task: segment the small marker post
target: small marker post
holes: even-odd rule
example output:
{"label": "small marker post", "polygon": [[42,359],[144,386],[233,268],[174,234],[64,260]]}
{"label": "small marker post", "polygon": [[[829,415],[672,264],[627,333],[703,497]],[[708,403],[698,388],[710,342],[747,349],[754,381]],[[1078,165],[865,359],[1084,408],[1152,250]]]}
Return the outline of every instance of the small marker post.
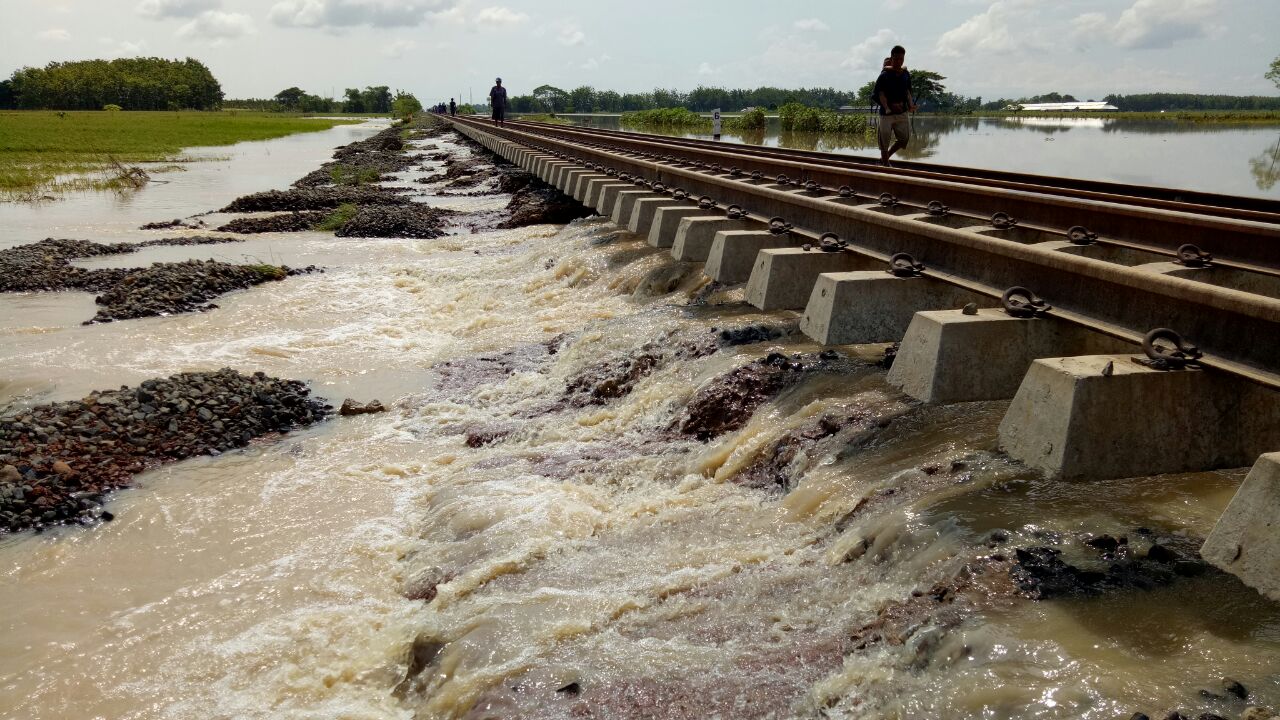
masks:
{"label": "small marker post", "polygon": [[713,119],[713,139],[717,141],[721,139],[721,131],[722,127],[721,118],[721,112],[719,108],[716,108],[713,112],[712,121]]}

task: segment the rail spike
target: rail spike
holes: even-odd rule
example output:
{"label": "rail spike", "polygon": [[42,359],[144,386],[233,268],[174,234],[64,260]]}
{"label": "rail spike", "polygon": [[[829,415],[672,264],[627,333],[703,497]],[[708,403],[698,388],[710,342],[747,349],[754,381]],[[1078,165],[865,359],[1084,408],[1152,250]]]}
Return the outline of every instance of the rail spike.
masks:
{"label": "rail spike", "polygon": [[923,264],[916,262],[913,256],[904,252],[900,252],[892,255],[889,262],[890,266],[887,272],[897,277],[906,278],[923,276],[925,269]]}
{"label": "rail spike", "polygon": [[1023,286],[1015,286],[1006,290],[1001,298],[1002,306],[1006,313],[1015,318],[1029,318],[1041,316],[1049,312],[1053,307]]}
{"label": "rail spike", "polygon": [[1143,338],[1142,347],[1147,358],[1132,358],[1136,363],[1159,370],[1177,370],[1189,367],[1201,367],[1197,361],[1204,355],[1199,348],[1183,339],[1180,334],[1170,328],[1156,328],[1147,333]]}
{"label": "rail spike", "polygon": [[1213,261],[1213,255],[1204,252],[1194,244],[1184,244],[1178,248],[1176,262],[1190,268],[1202,268],[1209,267]]}

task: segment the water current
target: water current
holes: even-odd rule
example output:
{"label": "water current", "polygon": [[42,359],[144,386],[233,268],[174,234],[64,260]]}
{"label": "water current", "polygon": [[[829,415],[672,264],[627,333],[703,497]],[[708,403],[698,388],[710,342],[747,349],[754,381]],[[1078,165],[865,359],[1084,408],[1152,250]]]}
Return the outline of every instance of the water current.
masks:
{"label": "water current", "polygon": [[[238,245],[150,249],[110,261],[124,266],[183,257],[254,257],[328,269],[226,296],[212,312],[84,326],[93,298],[75,292],[0,297],[0,405],[49,402],[182,371],[228,367],[305,380],[329,400],[380,398],[390,412],[333,421],[243,450],[151,470],[111,501],[114,522],[0,539],[0,716],[11,718],[1117,718],[1182,708],[1237,717],[1245,704],[1201,696],[1227,675],[1244,684],[1259,703],[1280,703],[1280,609],[1227,575],[1205,574],[1151,590],[1126,589],[1091,598],[1030,601],[1010,588],[1010,548],[1051,543],[1082,566],[1101,562],[1083,540],[1101,532],[1127,536],[1134,545],[1202,539],[1244,475],[1238,470],[1102,482],[1047,482],[993,451],[1003,402],[919,407],[885,383],[880,346],[843,348],[845,359],[805,377],[759,408],[741,427],[704,442],[672,430],[701,388],[771,353],[817,353],[795,330],[796,313],[754,311],[735,289],[710,292],[697,271],[599,218],[557,226],[456,234],[435,240],[343,239],[324,233],[265,235]],[[6,245],[52,236],[115,240],[156,237],[136,225],[217,208],[243,192],[285,186],[327,158],[331,148],[378,130],[364,126],[245,145],[125,201],[89,194],[42,207],[0,206]],[[575,402],[574,380],[648,357],[629,391],[603,402]],[[744,345],[718,344],[719,331],[752,325],[773,327],[777,338]],[[500,209],[501,196],[423,199],[459,210]],[[821,438],[779,457],[782,437]]]}

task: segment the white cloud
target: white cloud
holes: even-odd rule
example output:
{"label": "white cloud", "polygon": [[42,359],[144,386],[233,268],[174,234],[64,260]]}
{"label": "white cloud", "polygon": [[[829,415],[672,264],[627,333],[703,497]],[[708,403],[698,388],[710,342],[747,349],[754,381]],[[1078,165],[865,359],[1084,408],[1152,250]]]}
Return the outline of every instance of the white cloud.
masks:
{"label": "white cloud", "polygon": [[590,58],[579,66],[582,70],[594,70],[598,68],[602,65],[608,62],[612,58],[607,54],[603,54],[599,56]]}
{"label": "white cloud", "polygon": [[908,0],[883,0],[882,6],[885,11],[896,11],[901,9],[906,6]]}
{"label": "white cloud", "polygon": [[283,0],[272,5],[267,18],[274,24],[287,27],[327,28],[339,28],[365,25],[373,27],[411,27],[421,25],[430,17],[449,11],[456,4],[456,0]]}
{"label": "white cloud", "polygon": [[827,31],[830,29],[829,25],[820,19],[816,18],[810,18],[797,20],[793,23],[794,29],[805,32],[818,32]]}
{"label": "white cloud", "polygon": [[556,39],[561,45],[570,46],[576,46],[585,44],[586,37],[582,30],[573,22],[562,25],[557,35]]}
{"label": "white cloud", "polygon": [[118,41],[110,37],[101,37],[98,42],[109,47],[107,54],[111,56],[136,56],[142,54],[145,49],[146,45],[145,41]]}
{"label": "white cloud", "polygon": [[180,37],[206,40],[216,45],[225,41],[239,38],[253,33],[257,30],[251,17],[242,13],[232,13],[214,10],[202,13],[178,29],[177,34]]}
{"label": "white cloud", "polygon": [[392,58],[400,58],[407,52],[417,47],[416,41],[401,38],[393,41],[381,49],[382,55]]}
{"label": "white cloud", "polygon": [[193,18],[204,12],[217,9],[221,6],[221,0],[142,0],[136,7],[136,12],[142,16],[155,19],[176,18]]}
{"label": "white cloud", "polygon": [[895,32],[887,28],[883,28],[850,49],[847,56],[840,65],[856,72],[877,71],[882,67],[883,58],[888,56],[892,48],[899,38]]}
{"label": "white cloud", "polygon": [[709,62],[703,61],[698,67],[695,74],[702,76],[710,76],[718,74],[721,70],[721,68],[712,66]]}
{"label": "white cloud", "polygon": [[71,39],[71,34],[66,29],[60,28],[52,28],[38,33],[38,37],[45,40],[60,41],[67,41]]}
{"label": "white cloud", "polygon": [[943,57],[963,57],[973,54],[991,55],[1009,53],[1037,46],[1036,33],[1031,29],[1031,20],[1027,11],[1039,3],[1035,0],[998,0],[991,4],[985,12],[971,17],[959,26],[942,34],[936,44],[936,53]]}
{"label": "white cloud", "polygon": [[1098,12],[1082,14],[1072,21],[1074,38],[1083,45],[1101,41],[1108,41],[1122,48],[1131,49],[1167,48],[1183,40],[1213,36],[1222,31],[1221,27],[1210,21],[1219,14],[1218,0],[1138,0],[1121,13],[1114,23],[1105,14]]}
{"label": "white cloud", "polygon": [[493,28],[517,25],[528,21],[530,16],[521,12],[517,12],[501,6],[483,8],[475,17],[475,23],[480,26]]}

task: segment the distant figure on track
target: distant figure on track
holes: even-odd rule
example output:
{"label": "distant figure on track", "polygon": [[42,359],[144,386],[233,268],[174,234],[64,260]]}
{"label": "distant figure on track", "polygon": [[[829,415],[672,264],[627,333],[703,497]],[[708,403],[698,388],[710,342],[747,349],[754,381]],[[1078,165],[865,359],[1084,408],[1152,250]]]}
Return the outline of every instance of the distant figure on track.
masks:
{"label": "distant figure on track", "polygon": [[491,90],[489,94],[492,111],[492,118],[495,123],[499,125],[505,125],[505,112],[507,104],[507,91],[502,85],[502,78],[496,78],[495,85]]}
{"label": "distant figure on track", "polygon": [[878,127],[878,134],[882,165],[891,167],[890,158],[898,151],[906,147],[910,140],[911,126],[908,112],[914,112],[917,108],[911,95],[911,77],[903,66],[906,50],[901,46],[895,46],[891,52],[889,66],[882,70],[874,85],[873,95],[879,106],[880,117]]}
{"label": "distant figure on track", "polygon": [[454,98],[451,98],[449,102],[449,116],[456,116],[457,112],[457,106]]}

